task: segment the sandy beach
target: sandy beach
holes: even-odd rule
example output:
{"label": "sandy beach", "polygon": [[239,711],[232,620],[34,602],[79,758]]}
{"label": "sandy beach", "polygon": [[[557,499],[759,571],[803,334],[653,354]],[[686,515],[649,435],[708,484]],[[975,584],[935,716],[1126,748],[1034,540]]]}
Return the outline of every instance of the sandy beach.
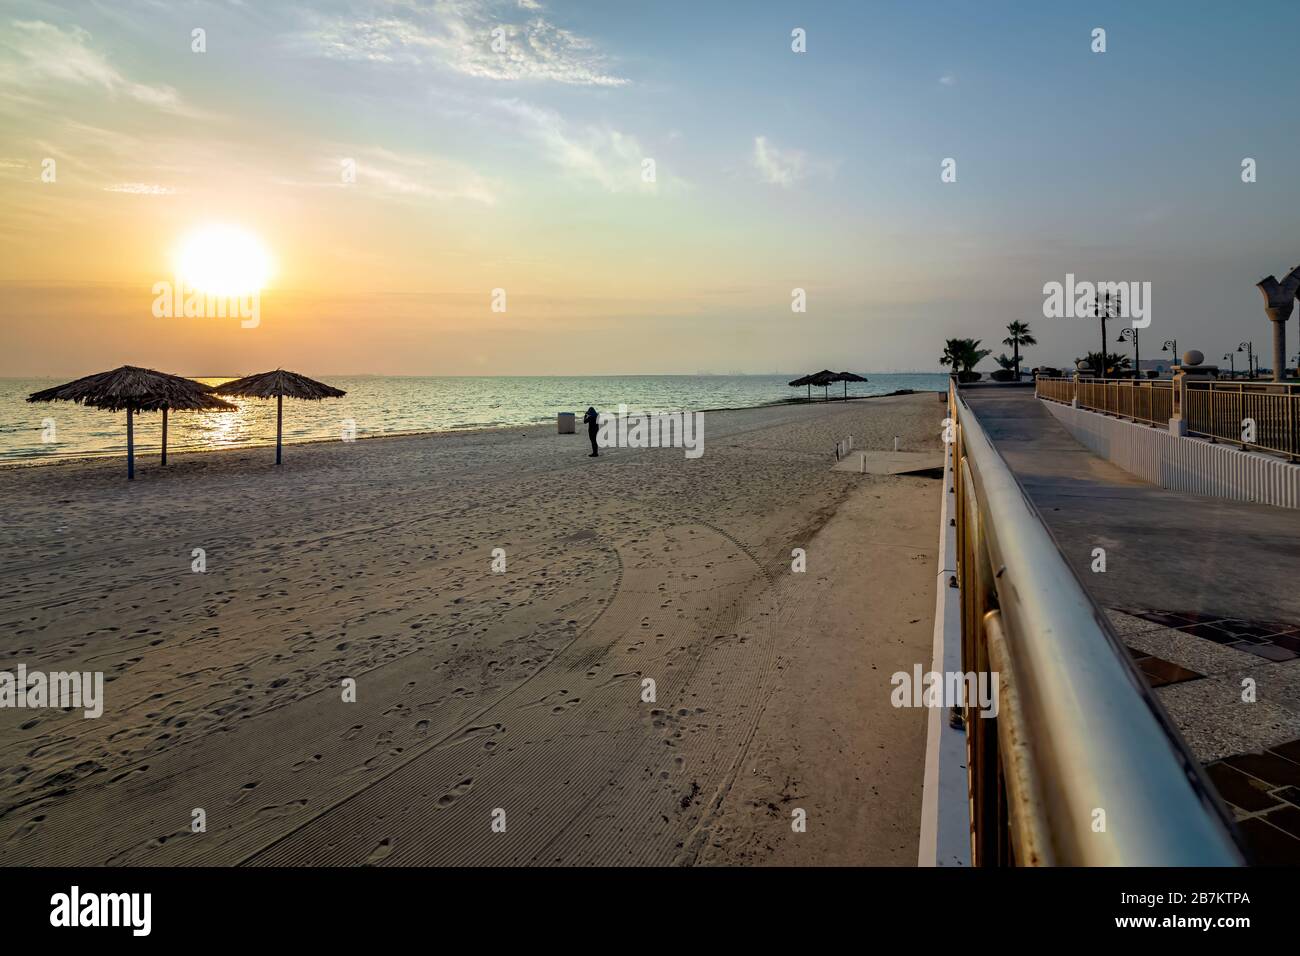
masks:
{"label": "sandy beach", "polygon": [[[556,436],[554,426],[292,446],[278,470],[270,448],[175,456],[164,471],[148,456],[129,485],[118,459],[0,470],[3,668],[104,671],[104,716],[54,710],[0,710],[0,863],[113,865],[914,864],[916,856],[926,712],[890,707],[890,674],[929,662],[940,483],[930,476],[869,476],[832,470],[834,443],[852,434],[859,449],[938,450],[943,406],[930,394],[707,413],[704,456],[690,461],[677,449],[609,449],[589,460],[584,435]],[[807,550],[807,572],[791,573],[793,548]],[[193,571],[194,549],[203,549],[206,571]],[[798,809],[806,812],[806,832],[790,826]],[[356,702],[343,700],[346,680],[356,681]],[[493,571],[494,549],[504,550],[505,571]]]}

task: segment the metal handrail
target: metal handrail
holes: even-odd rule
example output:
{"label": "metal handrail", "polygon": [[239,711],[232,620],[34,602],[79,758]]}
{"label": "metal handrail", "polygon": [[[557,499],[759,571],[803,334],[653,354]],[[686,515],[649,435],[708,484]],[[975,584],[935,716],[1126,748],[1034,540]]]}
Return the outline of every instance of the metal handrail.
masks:
{"label": "metal handrail", "polygon": [[1035,509],[954,385],[948,396],[955,434],[959,589],[961,594],[963,670],[1003,673],[1004,700],[996,717],[982,717],[976,709],[964,707],[971,795],[973,856],[976,864],[1151,865],[1239,865],[1243,861],[1221,802],[1103,614],[1080,584]]}

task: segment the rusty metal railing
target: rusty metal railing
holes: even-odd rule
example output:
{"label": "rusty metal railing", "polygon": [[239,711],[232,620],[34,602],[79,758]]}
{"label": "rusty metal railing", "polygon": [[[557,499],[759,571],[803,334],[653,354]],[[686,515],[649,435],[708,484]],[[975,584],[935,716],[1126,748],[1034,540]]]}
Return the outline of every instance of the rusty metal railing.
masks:
{"label": "rusty metal railing", "polygon": [[1034,507],[954,386],[950,386],[949,411],[954,425],[956,512],[963,671],[999,677],[996,716],[986,716],[968,700],[959,710],[967,735],[973,861],[978,865],[1236,865],[1243,862],[1222,805],[1103,613],[1079,584]]}

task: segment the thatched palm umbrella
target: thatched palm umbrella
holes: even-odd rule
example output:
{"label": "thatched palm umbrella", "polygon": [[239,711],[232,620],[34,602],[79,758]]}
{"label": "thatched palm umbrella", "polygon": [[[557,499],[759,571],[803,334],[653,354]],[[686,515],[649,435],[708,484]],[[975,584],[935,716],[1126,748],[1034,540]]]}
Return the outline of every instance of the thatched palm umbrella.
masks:
{"label": "thatched palm umbrella", "polygon": [[788,383],[790,387],[799,387],[808,386],[809,390],[808,395],[810,401],[810,390],[812,386],[822,387],[825,389],[831,382],[839,380],[835,377],[837,373],[824,369],[822,371],[805,376]]}
{"label": "thatched palm umbrella", "polygon": [[835,374],[834,379],[845,383],[844,388],[844,399],[847,400],[847,382],[867,382],[868,379],[854,373],[848,372],[840,372]]}
{"label": "thatched palm umbrella", "polygon": [[803,387],[807,386],[808,390],[807,400],[810,401],[811,397],[810,391],[812,382],[814,376],[810,375],[806,375],[789,382],[788,385],[791,387]]}
{"label": "thatched palm umbrella", "polygon": [[828,394],[827,390],[830,384],[838,380],[835,372],[825,369],[810,376],[811,381],[811,385],[824,388],[824,401],[828,401]]}
{"label": "thatched palm umbrella", "polygon": [[134,479],[134,442],[133,415],[141,411],[163,411],[161,465],[166,466],[167,428],[169,409],[234,411],[237,407],[218,398],[205,386],[186,378],[139,367],[123,366],[117,369],[85,377],[63,385],[33,393],[26,398],[29,402],[68,401],[109,411],[127,410],[127,439],[128,479]]}
{"label": "thatched palm umbrella", "polygon": [[277,402],[276,465],[282,464],[282,404],[284,396],[305,400],[318,400],[342,397],[346,392],[296,373],[278,369],[245,377],[215,387],[214,391],[223,395],[239,397],[266,398],[275,397]]}

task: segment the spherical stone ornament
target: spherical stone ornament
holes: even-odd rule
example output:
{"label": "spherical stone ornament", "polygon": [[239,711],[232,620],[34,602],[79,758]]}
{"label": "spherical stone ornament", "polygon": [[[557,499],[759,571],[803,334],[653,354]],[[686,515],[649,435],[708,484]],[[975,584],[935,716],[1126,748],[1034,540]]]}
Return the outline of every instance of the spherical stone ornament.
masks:
{"label": "spherical stone ornament", "polygon": [[1190,349],[1183,354],[1183,364],[1186,366],[1200,366],[1204,361],[1204,356],[1202,352],[1194,349]]}

